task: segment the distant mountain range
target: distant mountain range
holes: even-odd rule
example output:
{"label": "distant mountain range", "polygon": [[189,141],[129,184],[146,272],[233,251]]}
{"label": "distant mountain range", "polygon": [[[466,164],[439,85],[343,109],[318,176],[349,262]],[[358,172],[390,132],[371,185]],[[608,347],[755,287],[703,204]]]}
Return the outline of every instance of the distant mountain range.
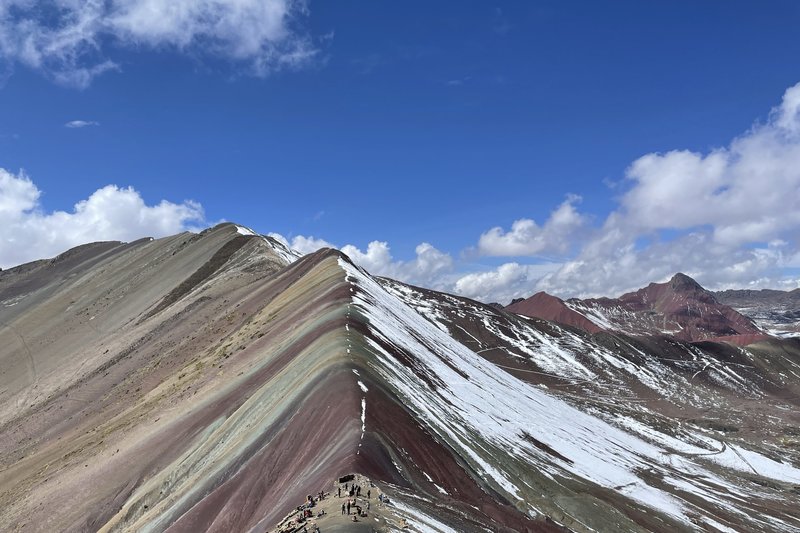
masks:
{"label": "distant mountain range", "polygon": [[[205,231],[126,243],[96,243],[0,272],[0,531],[301,531],[312,522],[323,532],[422,531],[455,532],[564,531],[800,531],[800,339],[779,337],[758,317],[774,307],[789,321],[794,297],[766,294],[710,293],[682,274],[617,298],[566,301],[541,293],[503,308],[370,275],[338,250],[325,249],[303,257],[278,242],[234,224],[223,224]],[[353,498],[369,512],[357,522],[339,512],[338,480],[358,479],[374,496]],[[298,508],[322,491],[332,512],[300,521]]]}
{"label": "distant mountain range", "polygon": [[[744,314],[753,309],[754,291],[728,291],[716,294],[706,290],[688,276],[679,272],[666,283],[651,283],[646,287],[616,298],[570,299],[565,301],[545,293],[538,293],[527,299],[519,300],[506,307],[505,310],[531,317],[544,319],[578,328],[589,333],[604,331],[615,331],[637,336],[653,336],[664,335],[691,342],[710,340],[723,341],[744,345],[767,339],[770,332],[759,326],[751,317]],[[795,301],[788,292],[770,291],[769,295],[759,294],[762,309],[773,309],[780,298],[790,306],[800,303],[800,295]],[[735,304],[741,313],[725,302]]]}
{"label": "distant mountain range", "polygon": [[752,319],[764,330],[773,335],[784,337],[791,336],[800,336],[800,289],[795,289],[791,291],[765,290],[728,290],[715,293],[717,300],[721,303],[729,306]]}

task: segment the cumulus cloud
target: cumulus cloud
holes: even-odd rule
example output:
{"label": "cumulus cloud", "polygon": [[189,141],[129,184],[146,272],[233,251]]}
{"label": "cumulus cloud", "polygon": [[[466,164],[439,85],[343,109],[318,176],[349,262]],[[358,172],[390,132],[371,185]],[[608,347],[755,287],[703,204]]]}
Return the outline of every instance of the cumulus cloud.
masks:
{"label": "cumulus cloud", "polygon": [[[365,250],[351,244],[340,246],[340,250],[347,255],[357,264],[372,274],[387,277],[414,285],[457,294],[486,302],[493,301],[508,303],[514,298],[530,295],[530,290],[542,277],[558,268],[560,264],[550,263],[531,265],[521,265],[517,263],[508,263],[492,269],[464,274],[457,273],[454,259],[451,255],[438,249],[429,243],[423,242],[416,247],[413,259],[404,261],[395,259],[387,242],[375,240],[369,243]],[[322,239],[305,236],[296,236],[289,240],[277,233],[270,233],[272,237],[302,253],[311,253],[323,247],[338,247]]]}
{"label": "cumulus cloud", "polygon": [[95,121],[74,120],[66,123],[63,125],[67,128],[76,129],[95,126],[100,126],[99,122]]}
{"label": "cumulus cloud", "polygon": [[305,0],[41,0],[6,0],[0,4],[0,56],[10,63],[19,63],[44,73],[57,82],[81,88],[88,86],[97,75],[120,68],[106,53],[112,47],[142,47],[173,50],[197,57],[211,56],[247,66],[253,74],[262,76],[276,70],[299,67],[309,62],[318,53],[312,40],[298,25],[308,12]]}
{"label": "cumulus cloud", "polygon": [[535,283],[545,275],[557,269],[560,265],[556,263],[548,263],[532,265],[527,265],[511,262],[491,270],[467,274],[458,278],[452,286],[452,290],[461,295],[484,302],[498,302],[505,305],[515,298],[530,296]]}
{"label": "cumulus cloud", "polygon": [[310,253],[318,250],[322,248],[330,248],[334,246],[325,240],[311,237],[297,236],[292,239],[291,247],[304,254]]}
{"label": "cumulus cloud", "polygon": [[[650,281],[667,278],[677,270],[685,271],[710,288],[737,286],[776,286],[786,284],[781,271],[797,257],[800,225],[800,88],[800,84],[786,90],[780,105],[772,110],[767,121],[756,125],[725,147],[702,153],[680,150],[645,155],[633,162],[626,173],[627,190],[621,198],[619,208],[610,214],[595,238],[571,261],[539,283],[540,288],[563,294],[592,295],[629,290]],[[677,237],[661,238],[663,232],[677,232]]]}
{"label": "cumulus cloud", "polygon": [[365,252],[352,245],[344,246],[340,249],[358,264],[374,274],[388,277],[413,284],[438,289],[444,288],[444,275],[449,274],[453,268],[453,260],[450,255],[437,249],[429,243],[420,243],[415,250],[415,259],[407,261],[395,261],[392,257],[388,243],[380,241],[371,241]]}
{"label": "cumulus cloud", "polygon": [[178,204],[164,200],[155,205],[148,206],[137,191],[129,187],[124,189],[111,184],[96,191],[87,198],[76,203],[72,212],[59,211],[47,212],[39,202],[41,191],[23,171],[16,174],[0,168],[0,267],[4,268],[37,259],[51,257],[77,245],[93,241],[110,240],[130,241],[146,236],[159,237],[177,233],[205,223],[203,209],[199,204],[189,201]]}
{"label": "cumulus cloud", "polygon": [[783,285],[786,280],[780,281],[780,270],[788,264],[791,254],[785,243],[779,241],[752,248],[734,248],[722,247],[713,242],[713,236],[708,232],[693,232],[668,241],[659,241],[640,247],[626,238],[615,242],[599,241],[610,245],[607,249],[597,246],[585,250],[575,259],[567,262],[556,272],[546,275],[536,283],[537,290],[543,290],[563,296],[583,296],[618,295],[643,286],[650,282],[667,281],[675,272],[683,272],[693,277],[709,289],[774,287]]}
{"label": "cumulus cloud", "polygon": [[305,255],[306,254],[312,253],[322,248],[336,248],[336,246],[322,239],[313,237],[299,235],[294,237],[290,240],[278,233],[269,233],[268,235],[283,243],[285,245]]}
{"label": "cumulus cloud", "polygon": [[514,298],[530,295],[530,290],[539,279],[558,268],[560,264],[550,263],[523,265],[516,263],[507,263],[495,268],[465,274],[456,272],[456,264],[451,255],[438,249],[431,244],[423,242],[416,247],[414,259],[406,261],[393,259],[388,243],[383,241],[371,241],[364,251],[353,245],[344,245],[340,250],[346,254],[357,264],[373,274],[387,277],[415,285],[460,295],[486,302],[495,302],[508,303]]}
{"label": "cumulus cloud", "polygon": [[425,242],[419,244],[415,249],[415,257],[409,261],[397,260],[393,257],[388,243],[384,241],[371,241],[365,251],[356,246],[349,244],[339,247],[321,238],[299,235],[289,239],[277,233],[268,234],[303,254],[311,253],[323,247],[337,248],[350,257],[354,262],[374,275],[383,276],[416,285],[443,290],[451,288],[451,277],[454,267],[454,261],[450,254],[444,252]]}
{"label": "cumulus cloud", "polygon": [[565,253],[575,244],[578,231],[582,229],[588,221],[586,216],[579,213],[574,206],[582,200],[578,195],[568,195],[567,199],[556,209],[552,213],[543,226],[539,226],[533,219],[520,219],[513,222],[511,229],[506,232],[500,227],[492,228],[480,236],[477,250],[480,255],[489,256],[529,256],[546,253]]}

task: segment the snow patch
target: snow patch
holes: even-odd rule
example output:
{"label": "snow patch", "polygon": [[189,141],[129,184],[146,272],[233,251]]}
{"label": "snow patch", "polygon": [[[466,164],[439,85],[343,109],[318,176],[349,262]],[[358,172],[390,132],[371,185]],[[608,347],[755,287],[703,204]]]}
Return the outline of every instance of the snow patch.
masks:
{"label": "snow patch", "polygon": [[274,251],[274,253],[288,264],[292,263],[304,255],[299,252],[286,246],[278,240],[263,236],[262,237],[263,241]]}
{"label": "snow patch", "polygon": [[362,438],[365,431],[366,403],[366,399],[362,397],[361,404],[361,416],[362,428],[361,426],[362,434]]}
{"label": "snow patch", "polygon": [[[652,478],[691,480],[692,493],[733,513],[744,496],[728,476],[748,472],[797,483],[798,469],[733,445],[721,450],[721,442],[693,432],[682,431],[674,437],[627,416],[607,423],[604,411],[581,411],[554,394],[512,376],[477,353],[491,349],[502,349],[512,356],[526,358],[559,377],[610,379],[608,373],[600,377],[579,361],[592,361],[592,368],[620,369],[666,398],[691,388],[690,382],[652,355],[626,343],[627,348],[642,355],[631,361],[559,328],[557,336],[548,335],[523,320],[510,320],[460,301],[450,309],[446,294],[422,303],[426,296],[391,280],[377,281],[357,267],[339,259],[348,280],[360,288],[351,298],[367,322],[369,334],[364,337],[378,373],[430,432],[450,446],[498,490],[532,514],[537,510],[522,499],[520,487],[530,487],[521,463],[552,479],[576,476],[609,488],[650,508],[669,515],[691,527],[697,508],[677,495],[647,482]],[[485,346],[472,335],[461,344],[447,333],[450,314],[463,318],[466,307],[472,318],[506,344],[500,347]],[[722,384],[742,390],[748,383],[726,363],[709,369]],[[702,352],[687,346],[691,359],[678,361],[701,369],[709,360]],[[708,468],[712,462],[730,469],[721,476]],[[759,517],[746,517],[754,523],[761,523]],[[405,354],[402,363],[396,352]]]}
{"label": "snow patch", "polygon": [[242,226],[236,225],[236,229],[239,234],[247,236],[256,236],[257,234],[248,228]]}
{"label": "snow patch", "polygon": [[409,527],[405,530],[421,533],[460,533],[420,510],[398,501],[395,497],[392,501],[391,505],[398,511],[398,515],[406,520]]}
{"label": "snow patch", "polygon": [[437,484],[435,482],[425,471],[422,471],[422,473],[427,480],[429,482],[434,485],[437,490],[441,493],[445,495],[449,494],[444,488]]}

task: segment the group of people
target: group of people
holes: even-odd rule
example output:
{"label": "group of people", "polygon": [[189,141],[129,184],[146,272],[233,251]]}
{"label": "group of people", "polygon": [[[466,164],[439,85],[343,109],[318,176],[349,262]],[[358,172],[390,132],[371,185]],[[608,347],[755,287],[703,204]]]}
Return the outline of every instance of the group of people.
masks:
{"label": "group of people", "polygon": [[[366,518],[371,505],[371,487],[375,486],[370,481],[368,486],[364,487],[366,499],[359,501],[362,496],[362,486],[354,482],[341,482],[347,479],[352,481],[355,476],[349,475],[338,481],[337,496],[347,498],[341,505],[341,514],[351,516],[353,522],[357,522],[361,518]],[[321,509],[315,514],[313,508],[326,498],[326,492],[320,491],[315,496],[307,495],[305,503],[296,508],[297,514],[290,522],[285,523],[280,527],[279,532],[288,531],[299,533],[302,525],[302,533],[320,533],[320,527],[315,523],[311,522],[315,517],[320,518],[326,515],[325,509]],[[380,492],[378,498],[382,504],[389,500]],[[291,528],[286,531],[286,527]]]}
{"label": "group of people", "polygon": [[[362,487],[354,483],[344,483],[344,493],[348,500],[342,503],[341,508],[341,514],[351,516],[351,511],[355,509],[355,514],[352,515],[352,521],[357,522],[359,517],[368,517],[367,511],[370,509],[371,489],[368,488],[366,492],[366,503],[364,507],[358,503],[358,498],[361,497]],[[342,487],[341,483],[337,489],[338,497],[342,498]]]}
{"label": "group of people", "polygon": [[[305,503],[297,507],[298,514],[292,521],[292,523],[297,525],[290,531],[297,531],[297,527],[303,524],[303,533],[309,533],[308,524],[307,526],[306,521],[315,517],[320,518],[326,514],[324,509],[322,509],[315,515],[312,509],[321,501],[326,497],[324,491],[319,491],[316,496],[307,495]],[[320,533],[320,527],[314,523],[312,533]]]}
{"label": "group of people", "polygon": [[[350,498],[357,497],[361,497],[361,487],[360,485],[345,483],[344,487],[346,497],[348,494]],[[337,489],[337,494],[340,499],[342,496],[342,488],[340,485]],[[367,489],[367,499],[371,499],[371,489]]]}

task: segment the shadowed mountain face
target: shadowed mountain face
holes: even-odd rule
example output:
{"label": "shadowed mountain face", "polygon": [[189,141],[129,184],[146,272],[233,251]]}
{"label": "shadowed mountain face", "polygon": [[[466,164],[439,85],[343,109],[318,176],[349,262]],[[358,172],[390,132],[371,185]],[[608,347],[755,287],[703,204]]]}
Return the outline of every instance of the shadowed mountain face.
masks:
{"label": "shadowed mountain face", "polygon": [[337,477],[351,472],[369,477],[391,501],[376,524],[354,526],[338,515],[319,519],[320,531],[395,530],[392,520],[407,519],[410,531],[795,531],[799,528],[800,342],[774,339],[744,348],[600,331],[593,335],[548,321],[527,318],[477,302],[370,276],[337,251],[326,250],[298,259],[278,243],[227,223],[205,232],[130,243],[98,243],[0,274],[0,530],[45,531],[270,531],[309,494],[331,489]]}
{"label": "shadowed mountain face", "polygon": [[563,301],[555,297],[541,293],[508,306],[506,310],[527,316],[549,320],[579,328],[592,334],[602,330],[625,332],[631,335],[666,335],[685,341],[715,340],[744,345],[769,338],[751,319],[717,300],[714,294],[706,290],[690,277],[679,273],[666,283],[652,283],[640,290],[622,295],[618,298],[574,299]]}

